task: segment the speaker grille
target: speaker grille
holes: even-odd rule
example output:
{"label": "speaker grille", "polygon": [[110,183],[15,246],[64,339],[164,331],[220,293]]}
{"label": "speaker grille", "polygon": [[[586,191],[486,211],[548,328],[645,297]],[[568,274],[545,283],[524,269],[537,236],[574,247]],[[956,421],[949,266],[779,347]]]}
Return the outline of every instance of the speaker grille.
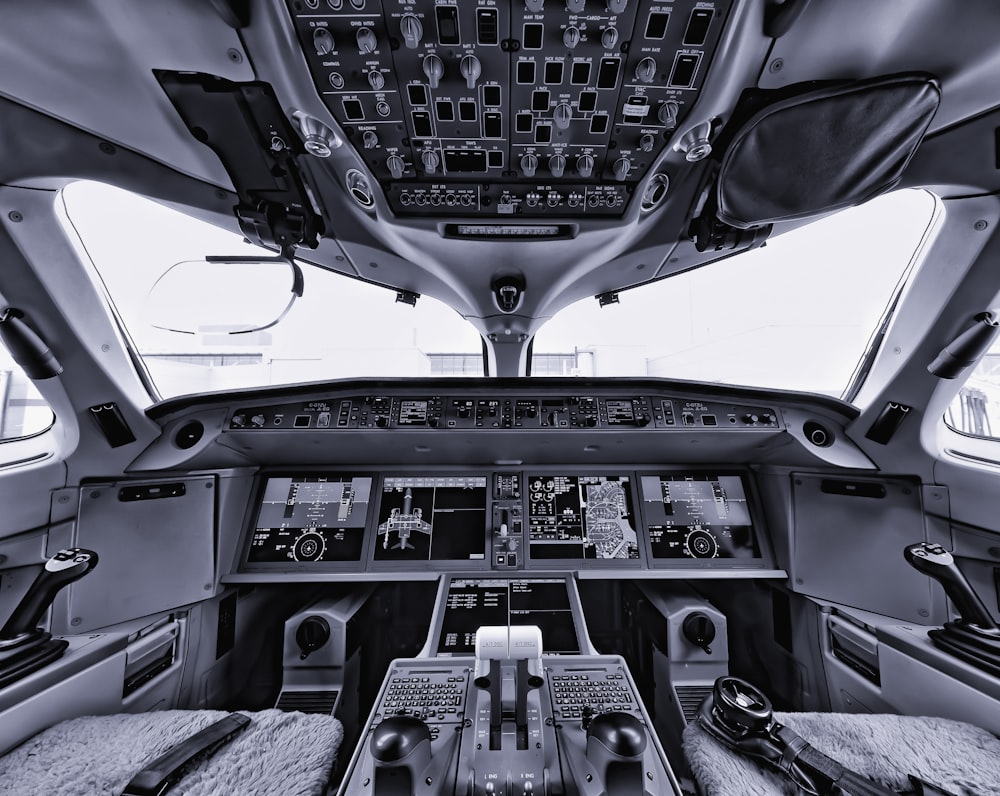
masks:
{"label": "speaker grille", "polygon": [[280,694],[275,707],[286,712],[299,712],[332,715],[340,692],[336,690],[324,691],[310,691],[284,691]]}
{"label": "speaker grille", "polygon": [[704,686],[677,686],[675,689],[686,723],[692,721],[695,717],[701,704],[712,692],[713,685],[706,685]]}

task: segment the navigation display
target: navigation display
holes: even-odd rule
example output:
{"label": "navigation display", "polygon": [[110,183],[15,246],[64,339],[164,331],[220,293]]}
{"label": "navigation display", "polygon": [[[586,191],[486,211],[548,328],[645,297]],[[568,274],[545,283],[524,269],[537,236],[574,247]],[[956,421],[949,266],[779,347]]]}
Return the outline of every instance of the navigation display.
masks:
{"label": "navigation display", "polygon": [[640,488],[653,559],[755,558],[760,556],[742,477],[738,474],[684,473],[640,475]]}
{"label": "navigation display", "polygon": [[373,477],[347,474],[320,474],[316,475],[273,475],[264,479],[262,495],[251,537],[247,559],[248,563],[275,562],[356,562],[361,560],[373,482]]}
{"label": "navigation display", "polygon": [[374,554],[375,561],[447,561],[485,560],[487,483],[487,476],[456,476],[420,476],[386,477],[383,482]]}
{"label": "navigation display", "polygon": [[626,560],[639,558],[638,540],[631,506],[630,484],[628,476],[535,475],[528,478],[529,555],[533,559],[561,559]]}
{"label": "navigation display", "polygon": [[548,654],[580,654],[580,647],[565,578],[501,580],[454,579],[450,582],[437,647],[437,655],[472,655],[475,651],[475,635],[478,627],[512,625],[516,626],[537,625],[542,631],[543,651]]}

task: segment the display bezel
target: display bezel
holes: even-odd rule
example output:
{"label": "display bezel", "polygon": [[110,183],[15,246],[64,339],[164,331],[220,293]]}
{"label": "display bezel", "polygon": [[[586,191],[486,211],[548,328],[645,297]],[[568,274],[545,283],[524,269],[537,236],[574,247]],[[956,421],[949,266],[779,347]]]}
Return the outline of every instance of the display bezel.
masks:
{"label": "display bezel", "polygon": [[[371,544],[371,528],[381,477],[375,472],[350,468],[325,468],[305,470],[266,470],[255,474],[251,500],[244,529],[244,536],[240,549],[240,562],[239,571],[252,573],[258,572],[305,573],[340,572],[365,572]],[[250,556],[254,535],[257,531],[263,500],[269,480],[275,478],[305,479],[324,477],[336,478],[342,481],[355,478],[371,478],[372,488],[364,524],[360,529],[362,536],[360,553],[357,559],[338,561],[298,561],[291,559],[284,561],[251,561]]]}
{"label": "display bezel", "polygon": [[[637,476],[634,471],[624,468],[618,468],[601,471],[589,469],[567,467],[555,469],[534,467],[525,469],[523,476],[523,524],[524,554],[526,558],[526,569],[538,572],[571,570],[580,571],[593,569],[604,570],[641,570],[648,564],[648,545],[642,541],[644,530],[638,508]],[[626,479],[630,516],[637,539],[637,558],[632,559],[612,558],[558,558],[536,557],[532,555],[531,530],[531,480],[537,477],[599,478]]]}
{"label": "display bezel", "polygon": [[[645,552],[650,570],[719,570],[774,569],[774,561],[758,498],[756,481],[748,471],[730,467],[689,467],[668,465],[660,468],[638,470],[635,475],[636,483],[636,499],[642,519]],[[683,479],[684,476],[696,476],[735,477],[740,479],[744,492],[756,549],[756,555],[743,557],[699,558],[659,558],[654,556],[650,526],[657,523],[650,515],[642,485],[644,477],[670,478]]]}

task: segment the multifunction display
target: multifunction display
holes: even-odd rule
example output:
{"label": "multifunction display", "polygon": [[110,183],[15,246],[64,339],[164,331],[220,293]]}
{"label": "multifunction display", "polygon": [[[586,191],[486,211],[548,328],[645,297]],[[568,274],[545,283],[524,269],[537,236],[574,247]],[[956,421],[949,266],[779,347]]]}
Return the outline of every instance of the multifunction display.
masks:
{"label": "multifunction display", "polygon": [[639,548],[632,507],[628,476],[578,475],[533,475],[527,479],[528,491],[529,554],[531,559],[552,559],[639,560]]}
{"label": "multifunction display", "polygon": [[449,584],[437,647],[437,655],[470,655],[475,653],[475,637],[477,629],[484,626],[535,625],[541,629],[544,653],[580,654],[580,647],[566,580],[561,578],[512,580],[492,579],[453,579]]}
{"label": "multifunction display", "polygon": [[743,480],[739,474],[681,473],[667,473],[655,475],[641,475],[639,481],[653,559],[670,559],[755,558],[760,556],[755,535]]}
{"label": "multifunction display", "polygon": [[487,501],[487,476],[415,476],[387,477],[383,480],[374,554],[375,561],[452,561],[485,560]]}
{"label": "multifunction display", "polygon": [[271,476],[264,479],[261,500],[251,538],[247,559],[249,563],[270,562],[356,562],[361,560],[373,482],[373,477],[347,474]]}

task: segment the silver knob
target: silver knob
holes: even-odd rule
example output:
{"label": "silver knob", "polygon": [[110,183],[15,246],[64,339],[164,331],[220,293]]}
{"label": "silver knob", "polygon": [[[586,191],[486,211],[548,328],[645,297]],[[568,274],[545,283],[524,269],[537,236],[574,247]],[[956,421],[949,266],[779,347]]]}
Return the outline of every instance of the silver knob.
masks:
{"label": "silver knob", "polygon": [[477,81],[481,74],[482,70],[480,61],[475,55],[466,55],[461,59],[460,66],[460,73],[466,80],[467,88],[474,89]]}
{"label": "silver knob", "polygon": [[379,142],[378,135],[373,131],[369,130],[364,132],[363,137],[363,147],[366,149],[373,149],[377,147]]}
{"label": "silver knob", "polygon": [[618,40],[618,32],[616,27],[607,27],[602,31],[601,38],[601,43],[605,50],[611,50],[616,47]]}
{"label": "silver knob", "polygon": [[553,111],[553,118],[557,128],[564,130],[569,127],[572,116],[572,111],[571,106],[564,102],[557,105]]}
{"label": "silver knob", "polygon": [[379,70],[373,69],[368,72],[368,81],[372,88],[377,91],[381,90],[385,84],[385,79],[383,74]]}
{"label": "silver knob", "polygon": [[327,28],[315,28],[313,35],[313,41],[317,55],[325,55],[334,50],[334,40],[332,35]]}
{"label": "silver knob", "polygon": [[575,48],[581,42],[581,34],[579,28],[571,25],[564,30],[563,37],[564,46],[569,49]]}
{"label": "silver knob", "polygon": [[627,6],[627,0],[608,0],[607,6],[609,11],[613,14],[620,14],[624,12]]}
{"label": "silver knob", "polygon": [[679,104],[674,100],[667,100],[660,105],[658,112],[659,122],[669,129],[675,128],[677,124],[677,119],[679,111]]}
{"label": "silver knob", "polygon": [[374,33],[370,28],[364,27],[358,30],[356,36],[357,43],[360,53],[367,54],[374,52],[377,48],[377,41]]}
{"label": "silver knob", "polygon": [[612,167],[615,179],[619,181],[624,181],[628,175],[631,169],[631,164],[626,158],[622,157],[615,161]]}
{"label": "silver knob", "polygon": [[544,0],[525,0],[526,9],[530,13],[538,13],[542,11],[544,4]]}
{"label": "silver knob", "polygon": [[639,145],[641,150],[648,153],[654,148],[654,137],[650,134],[645,134],[640,138]]}
{"label": "silver knob", "polygon": [[397,155],[392,155],[387,158],[386,164],[393,179],[397,179],[401,178],[405,170],[405,164],[402,158]]}
{"label": "silver knob", "polygon": [[576,167],[577,171],[581,177],[588,178],[592,175],[595,163],[593,157],[587,153],[578,157],[576,163]]}
{"label": "silver knob", "polygon": [[438,56],[434,54],[430,54],[423,59],[422,68],[425,75],[427,76],[430,88],[434,89],[438,88],[439,82],[444,72],[444,65],[442,59]]}
{"label": "silver knob", "polygon": [[551,157],[548,162],[548,167],[553,177],[560,178],[563,176],[566,165],[566,157],[560,154],[558,154]]}
{"label": "silver knob", "polygon": [[400,28],[404,41],[405,46],[410,49],[415,49],[418,45],[422,37],[423,31],[422,24],[416,16],[412,14],[405,14],[400,21]]}
{"label": "silver knob", "polygon": [[421,155],[421,161],[427,174],[434,174],[436,171],[440,163],[440,159],[436,152],[429,150],[424,150]]}
{"label": "silver knob", "polygon": [[520,165],[525,176],[530,177],[534,176],[538,166],[538,158],[533,154],[526,154],[521,158]]}
{"label": "silver knob", "polygon": [[585,5],[585,0],[566,0],[566,9],[568,13],[574,14],[578,14],[583,12]]}
{"label": "silver knob", "polygon": [[635,71],[636,79],[644,83],[651,83],[656,74],[657,68],[655,60],[650,57],[644,57],[637,65]]}

